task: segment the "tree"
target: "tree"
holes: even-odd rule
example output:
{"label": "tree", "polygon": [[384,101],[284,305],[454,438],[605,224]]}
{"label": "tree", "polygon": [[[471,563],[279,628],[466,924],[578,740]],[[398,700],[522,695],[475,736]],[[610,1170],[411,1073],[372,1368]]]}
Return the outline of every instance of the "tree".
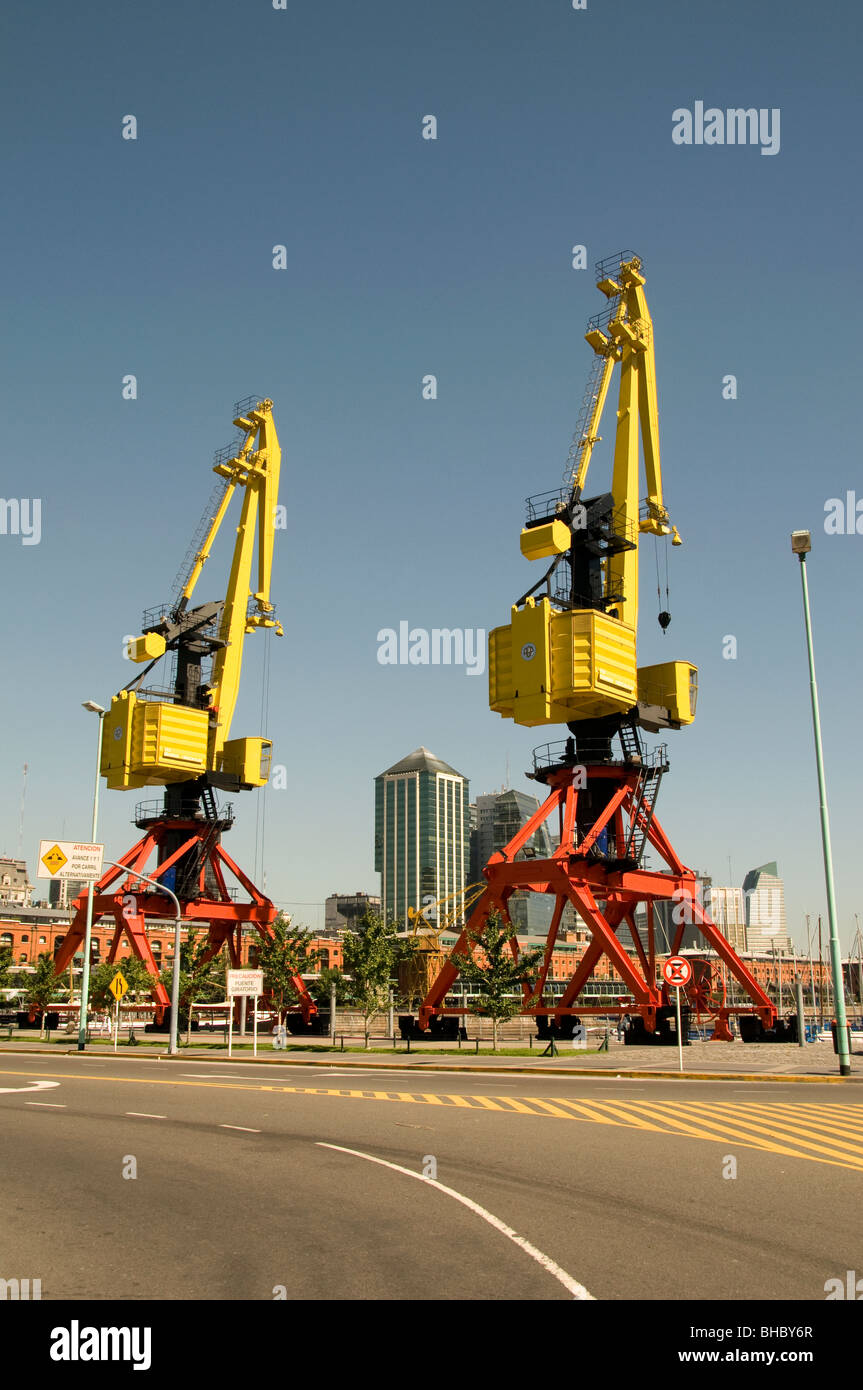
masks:
{"label": "tree", "polygon": [[5,946],[0,949],[0,988],[5,988],[8,984],[8,976],[13,957],[12,948]]}
{"label": "tree", "polygon": [[39,955],[33,975],[28,976],[25,988],[25,998],[31,1014],[39,1013],[41,1017],[40,1037],[43,1031],[46,1011],[49,1005],[56,997],[59,991],[60,981],[54,970],[54,956],[50,953],[44,952]]}
{"label": "tree", "polygon": [[[497,1052],[499,1023],[517,1015],[522,1007],[521,998],[512,996],[515,991],[520,996],[522,983],[527,982],[533,987],[544,948],[533,948],[520,952],[517,960],[513,957],[509,942],[514,933],[513,926],[502,921],[500,913],[493,910],[489,915],[482,930],[469,938],[473,947],[470,954],[454,953],[451,959],[458,968],[463,982],[476,986],[480,993],[468,1007],[472,1013],[492,1017],[493,1050]],[[475,951],[478,946],[482,959],[476,960]]]}
{"label": "tree", "polygon": [[331,987],[335,985],[337,1004],[343,1004],[350,1000],[351,983],[339,968],[324,966],[315,980],[309,982],[309,990],[317,1004],[329,1006],[331,997]]}
{"label": "tree", "polygon": [[134,954],[117,960],[112,963],[104,962],[91,968],[88,992],[88,1006],[97,1009],[113,1009],[115,1000],[109,986],[116,975],[121,972],[128,985],[130,993],[150,992],[155,982],[144,964]]}
{"label": "tree", "polygon": [[[184,1020],[187,1026],[186,1043],[190,1042],[192,1019],[192,1007],[195,1002],[214,1002],[223,999],[225,992],[225,973],[223,951],[208,959],[209,937],[190,928],[185,941],[181,941],[180,956],[178,1030]],[[170,995],[173,983],[173,961],[162,970],[161,981]]]}
{"label": "tree", "polygon": [[277,1013],[279,1026],[289,1005],[298,1002],[299,994],[292,978],[312,972],[321,959],[322,951],[311,948],[311,935],[307,928],[292,928],[290,916],[279,914],[273,923],[273,936],[262,940],[258,947],[258,967],[264,971],[264,988],[270,994]]}
{"label": "tree", "polygon": [[346,972],[350,977],[350,1000],[359,1010],[363,1018],[365,1045],[368,1049],[371,1023],[376,1016],[388,1008],[391,990],[399,963],[413,953],[414,944],[411,940],[398,938],[396,924],[386,922],[379,914],[368,912],[359,920],[357,932],[346,931],[343,940],[343,958]]}

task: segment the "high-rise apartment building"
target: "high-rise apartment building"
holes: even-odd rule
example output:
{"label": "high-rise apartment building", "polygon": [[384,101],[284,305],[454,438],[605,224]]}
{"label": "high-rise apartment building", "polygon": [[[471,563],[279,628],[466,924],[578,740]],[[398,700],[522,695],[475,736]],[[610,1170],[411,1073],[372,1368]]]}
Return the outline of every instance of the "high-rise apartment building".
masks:
{"label": "high-rise apartment building", "polygon": [[778,864],[774,861],[749,871],[744,879],[743,894],[745,901],[747,948],[751,954],[772,953],[774,949],[784,952],[792,949],[787,928],[783,881],[778,875]]}
{"label": "high-rise apartment building", "polygon": [[[381,911],[386,920],[406,922],[408,907],[421,908],[447,896],[461,894],[468,881],[470,833],[469,784],[465,777],[422,746],[375,779],[375,869],[381,874]],[[450,906],[457,907],[457,897],[452,896]]]}
{"label": "high-rise apartment building", "polygon": [[[537,810],[540,804],[535,796],[513,789],[507,789],[500,792],[478,796],[472,808],[472,819],[470,857],[470,882],[481,882],[483,868],[493,853],[502,849]],[[512,894],[508,904],[509,916],[518,933],[546,933],[551,921],[555,900],[547,895],[521,890]],[[548,858],[553,849],[544,823],[519,853],[518,858]]]}

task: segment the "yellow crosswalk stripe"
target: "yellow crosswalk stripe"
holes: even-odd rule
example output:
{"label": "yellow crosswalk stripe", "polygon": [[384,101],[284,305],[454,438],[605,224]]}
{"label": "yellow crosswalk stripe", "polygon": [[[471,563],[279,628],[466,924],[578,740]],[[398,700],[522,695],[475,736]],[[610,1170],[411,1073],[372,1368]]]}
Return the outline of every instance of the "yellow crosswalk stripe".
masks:
{"label": "yellow crosswalk stripe", "polygon": [[764,1110],[753,1116],[730,1107],[715,1106],[714,1113],[721,1119],[747,1127],[752,1127],[759,1133],[786,1140],[792,1139],[805,1146],[832,1157],[850,1157],[856,1159],[863,1167],[863,1149],[860,1142],[854,1143],[844,1139],[833,1139],[831,1143],[818,1142],[831,1137],[812,1129],[803,1122],[809,1118],[804,1114],[793,1119],[772,1115]]}
{"label": "yellow crosswalk stripe", "polygon": [[505,1108],[495,1100],[485,1096],[473,1096],[471,1100],[475,1108],[479,1108],[497,1111],[501,1111]]}
{"label": "yellow crosswalk stripe", "polygon": [[565,1106],[571,1118],[580,1118],[591,1122],[612,1125],[623,1125],[636,1128],[653,1127],[640,1122],[634,1116],[628,1115],[621,1111],[615,1115],[613,1108],[605,1103],[589,1102],[556,1096],[552,1099],[556,1105]]}
{"label": "yellow crosswalk stripe", "polygon": [[[617,1103],[603,1102],[602,1107],[605,1116],[599,1122],[610,1123],[615,1123],[622,1121],[632,1127],[661,1133],[661,1128],[641,1115],[628,1113],[623,1105]],[[577,1103],[588,1119],[593,1119],[598,1104],[581,1102]],[[559,1098],[554,1098],[560,1103],[565,1104],[569,1103]]]}
{"label": "yellow crosswalk stripe", "polygon": [[617,1108],[650,1116],[659,1122],[664,1131],[717,1141],[735,1140],[750,1147],[857,1169],[863,1168],[863,1141],[855,1145],[845,1145],[841,1148],[812,1141],[810,1130],[801,1124],[807,1118],[805,1105],[797,1107],[796,1124],[779,1125],[770,1116],[768,1107],[760,1107],[758,1116],[749,1115],[744,1105],[691,1102],[673,1102],[664,1100],[653,1103],[641,1102],[619,1102]]}
{"label": "yellow crosswalk stripe", "polygon": [[508,1096],[506,1097],[498,1097],[505,1108],[510,1108],[516,1113],[532,1115],[536,1116],[537,1112],[521,1100]]}
{"label": "yellow crosswalk stripe", "polygon": [[536,1097],[526,1097],[525,1099],[532,1105],[540,1108],[540,1113],[571,1119],[575,1117],[555,1103]]}
{"label": "yellow crosswalk stripe", "polygon": [[[839,1137],[847,1137],[863,1145],[863,1110],[858,1110],[855,1116],[854,1108],[849,1108],[848,1114],[836,1113],[829,1107],[814,1107],[805,1106],[807,1117],[828,1133],[834,1133]],[[793,1106],[789,1104],[781,1104],[769,1107],[757,1107],[758,1111],[794,1119],[798,1117],[800,1106]],[[841,1111],[841,1107],[836,1107],[836,1112]]]}
{"label": "yellow crosswalk stripe", "polygon": [[[660,1131],[668,1133],[677,1133],[691,1137],[713,1140],[733,1137],[739,1140],[747,1138],[742,1134],[736,1134],[725,1125],[721,1127],[722,1131],[718,1134],[712,1131],[717,1127],[711,1127],[710,1122],[696,1116],[692,1118],[700,1120],[698,1124],[693,1123],[674,1112],[669,1102],[662,1102],[652,1106],[645,1104],[639,1105],[639,1112],[644,1113],[660,1121]],[[771,1147],[765,1143],[760,1147]]]}

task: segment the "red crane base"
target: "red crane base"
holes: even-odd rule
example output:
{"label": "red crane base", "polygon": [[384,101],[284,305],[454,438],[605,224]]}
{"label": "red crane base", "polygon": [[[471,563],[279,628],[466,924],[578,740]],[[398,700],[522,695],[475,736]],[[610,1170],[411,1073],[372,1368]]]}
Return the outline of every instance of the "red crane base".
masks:
{"label": "red crane base", "polygon": [[[278,908],[261,892],[223,849],[212,821],[154,818],[139,841],[93,885],[93,923],[110,914],[116,922],[107,961],[114,963],[124,931],[135,956],[142,961],[153,980],[151,993],[156,1005],[155,1023],[161,1024],[171,1003],[147,936],[147,924],[173,922],[174,910],[172,900],[143,881],[139,875],[167,882],[179,900],[183,925],[199,924],[208,927],[208,943],[201,963],[213,958],[226,944],[232,969],[242,966],[242,926],[252,923],[263,938],[271,938]],[[72,923],[55,959],[55,973],[61,974],[85,945],[88,892],[79,894]],[[301,977],[295,976],[292,981],[298,994],[304,1023],[309,1023],[318,1011]],[[250,896],[250,902],[233,901],[225,881],[225,869]],[[172,881],[172,868],[186,885],[180,890]],[[147,864],[155,852],[156,862],[151,869]]]}
{"label": "red crane base", "polygon": [[[492,910],[510,923],[507,902],[516,889],[553,895],[555,901],[541,968],[533,988],[524,983],[521,1015],[537,1016],[541,1034],[567,1033],[566,1018],[617,1013],[640,1017],[639,1034],[647,1041],[658,1041],[657,1032],[665,1033],[673,1002],[665,985],[657,983],[657,953],[655,948],[654,903],[674,901],[672,954],[679,952],[686,926],[692,924],[750,997],[751,1005],[714,1007],[714,1040],[730,1040],[729,1015],[756,1015],[764,1031],[774,1029],[778,1012],[724,936],[710,920],[698,899],[696,875],[682,864],[653,812],[653,804],[643,791],[653,771],[633,762],[558,766],[541,773],[550,788],[546,801],[501,851],[494,854],[483,871],[487,884],[445,965],[423,1001],[416,1026],[424,1034],[439,1016],[466,1014],[467,1007],[446,1007],[444,1000],[460,973],[451,956],[470,954]],[[575,908],[591,939],[560,1000],[547,1007],[542,996],[566,903]],[[581,993],[602,957],[607,957],[632,999],[614,1003],[579,1004]],[[548,859],[516,858],[536,832],[557,811],[560,845]],[[648,843],[666,867],[658,871],[643,869],[638,864]],[[633,961],[616,936],[623,923],[629,928],[637,959]],[[636,924],[635,908],[646,903],[646,928],[643,935]],[[698,1004],[697,986],[704,984],[695,976],[692,999]],[[518,942],[514,931],[510,948],[517,959]]]}

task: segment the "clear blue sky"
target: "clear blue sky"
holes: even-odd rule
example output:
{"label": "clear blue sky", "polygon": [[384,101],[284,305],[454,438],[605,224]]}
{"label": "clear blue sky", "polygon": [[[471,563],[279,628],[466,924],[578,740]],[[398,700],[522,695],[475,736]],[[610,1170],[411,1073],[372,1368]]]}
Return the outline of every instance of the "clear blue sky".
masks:
{"label": "clear blue sky", "polygon": [[[825,908],[798,571],[787,537],[798,526],[814,531],[810,570],[843,942],[862,908],[858,846],[861,535],[825,536],[824,501],[863,487],[859,446],[860,335],[859,10],[848,0],[824,7],[792,0],[700,6],[683,1],[591,0],[577,13],[566,0],[331,0],[274,11],[269,0],[6,7],[4,34],[6,397],[1,495],[42,498],[42,543],[0,535],[3,629],[0,851],[17,851],[21,764],[30,764],[23,845],[32,873],[39,836],[88,837],[95,722],[79,702],[107,699],[131,677],[120,646],[146,606],[163,600],[211,488],[211,451],[231,438],[232,401],[256,390],[273,396],[282,442],[288,529],[278,534],[273,587],[287,636],[273,645],[270,731],[289,789],[266,792],[266,889],[315,926],[327,893],[373,890],[373,777],[422,742],[470,778],[472,795],[514,782],[546,733],[517,728],[488,712],[486,682],[457,669],[379,666],[375,634],[390,625],[490,628],[508,620],[510,604],[536,575],[517,547],[524,495],[559,484],[592,355],[581,335],[602,302],[590,272],[570,268],[570,246],[585,243],[592,261],[627,246],[642,254],[655,327],[666,501],[687,544],[671,554],[673,625],[664,639],[656,626],[650,549],[643,570],[641,661],[684,656],[701,666],[698,721],[675,736],[659,813],[685,861],[724,882],[774,858],[786,880],[790,928]],[[672,144],[672,111],[695,104],[781,109],[781,151]],[[135,793],[105,793],[101,826],[111,857],[132,843]],[[261,638],[254,637],[234,735],[259,731]],[[245,794],[228,848],[252,868],[258,794]],[[223,581],[217,554],[199,593],[216,597]],[[120,399],[124,374],[138,376],[138,401]],[[609,458],[598,450],[590,482],[604,484]],[[438,375],[438,400],[420,398],[425,373]],[[124,115],[138,117],[138,141],[120,138]],[[288,246],[289,269],[272,270],[274,244]],[[438,140],[421,139],[423,115],[438,117]],[[737,375],[738,400],[721,399],[724,374]],[[724,635],[738,637],[738,660],[722,660]]]}

